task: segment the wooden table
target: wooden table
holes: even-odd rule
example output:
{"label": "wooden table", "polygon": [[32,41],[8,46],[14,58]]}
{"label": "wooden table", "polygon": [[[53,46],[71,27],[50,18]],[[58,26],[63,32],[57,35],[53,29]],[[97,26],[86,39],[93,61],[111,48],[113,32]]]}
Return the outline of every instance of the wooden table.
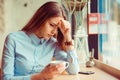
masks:
{"label": "wooden table", "polygon": [[81,70],[82,71],[92,71],[96,73],[89,75],[82,74],[72,75],[63,74],[58,76],[57,78],[53,79],[54,80],[120,80],[118,79],[103,71],[95,67],[89,68],[84,67],[80,68]]}

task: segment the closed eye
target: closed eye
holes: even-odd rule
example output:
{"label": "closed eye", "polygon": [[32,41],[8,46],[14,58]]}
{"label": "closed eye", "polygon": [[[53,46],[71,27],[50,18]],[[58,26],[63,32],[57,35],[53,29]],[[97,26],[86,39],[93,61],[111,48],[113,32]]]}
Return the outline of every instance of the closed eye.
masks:
{"label": "closed eye", "polygon": [[55,27],[57,27],[57,25],[53,23],[50,23],[50,26]]}
{"label": "closed eye", "polygon": [[55,27],[57,25],[53,24],[50,23],[50,27],[51,26]]}

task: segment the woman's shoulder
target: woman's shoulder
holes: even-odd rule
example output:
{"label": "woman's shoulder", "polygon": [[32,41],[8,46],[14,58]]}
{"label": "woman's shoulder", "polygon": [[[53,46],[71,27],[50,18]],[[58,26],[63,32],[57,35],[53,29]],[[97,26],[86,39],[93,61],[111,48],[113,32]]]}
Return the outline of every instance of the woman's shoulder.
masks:
{"label": "woman's shoulder", "polygon": [[12,32],[7,35],[7,38],[18,39],[19,38],[26,37],[27,36],[25,32],[23,31],[15,31],[17,32]]}

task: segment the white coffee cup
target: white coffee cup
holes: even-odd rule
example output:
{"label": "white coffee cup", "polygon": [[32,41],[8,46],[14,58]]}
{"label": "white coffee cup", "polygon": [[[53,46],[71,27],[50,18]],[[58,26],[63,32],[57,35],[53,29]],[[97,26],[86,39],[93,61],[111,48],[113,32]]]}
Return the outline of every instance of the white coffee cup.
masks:
{"label": "white coffee cup", "polygon": [[62,63],[65,69],[68,68],[69,64],[69,62],[60,60],[54,60],[56,61],[52,61],[51,60],[50,65],[57,65],[61,63]]}

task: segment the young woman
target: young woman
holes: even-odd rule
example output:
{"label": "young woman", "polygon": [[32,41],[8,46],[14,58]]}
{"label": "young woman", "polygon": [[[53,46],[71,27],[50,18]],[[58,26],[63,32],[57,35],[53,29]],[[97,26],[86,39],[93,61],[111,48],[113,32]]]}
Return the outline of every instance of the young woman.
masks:
{"label": "young woman", "polygon": [[74,46],[72,42],[71,33],[71,27],[69,22],[68,22],[63,9],[61,5],[59,3],[55,2],[47,2],[36,11],[36,12],[28,23],[28,24],[24,26],[24,28],[20,31],[14,32],[9,34],[6,38],[3,51],[2,64],[2,80],[45,80],[52,79],[56,76],[59,75],[64,68],[62,64],[59,64],[55,66],[50,66],[49,64],[54,57],[57,60],[62,60],[67,61],[70,63],[68,68],[65,70],[70,74],[77,74],[79,70],[79,65],[78,60],[76,54],[74,50]]}

